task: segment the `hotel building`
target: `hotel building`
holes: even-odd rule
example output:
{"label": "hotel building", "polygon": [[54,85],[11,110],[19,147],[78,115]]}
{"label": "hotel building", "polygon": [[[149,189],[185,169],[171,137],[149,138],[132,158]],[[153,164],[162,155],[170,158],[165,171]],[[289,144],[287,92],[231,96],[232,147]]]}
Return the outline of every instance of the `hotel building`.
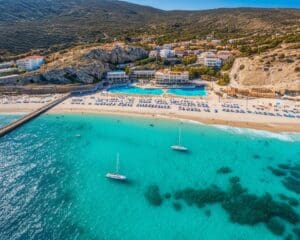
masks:
{"label": "hotel building", "polygon": [[189,84],[189,75],[188,71],[173,71],[166,69],[162,70],[160,70],[155,73],[155,80],[156,84],[163,85],[176,85]]}
{"label": "hotel building", "polygon": [[107,74],[106,78],[109,82],[111,84],[127,84],[129,81],[129,76],[124,72],[126,71],[109,71],[111,72],[107,72]]}
{"label": "hotel building", "polygon": [[167,49],[163,49],[161,50],[160,51],[160,57],[163,58],[170,58],[175,57],[175,51],[173,50]]}
{"label": "hotel building", "polygon": [[155,70],[134,70],[132,74],[132,77],[136,79],[154,79],[155,75]]}
{"label": "hotel building", "polygon": [[208,67],[215,67],[220,68],[222,65],[222,59],[218,58],[216,54],[211,52],[205,52],[197,56],[198,60],[198,63],[202,65],[204,65]]}
{"label": "hotel building", "polygon": [[31,56],[21,59],[17,60],[16,63],[19,69],[22,70],[30,71],[39,69],[44,63],[44,58],[42,56],[34,55],[35,56]]}

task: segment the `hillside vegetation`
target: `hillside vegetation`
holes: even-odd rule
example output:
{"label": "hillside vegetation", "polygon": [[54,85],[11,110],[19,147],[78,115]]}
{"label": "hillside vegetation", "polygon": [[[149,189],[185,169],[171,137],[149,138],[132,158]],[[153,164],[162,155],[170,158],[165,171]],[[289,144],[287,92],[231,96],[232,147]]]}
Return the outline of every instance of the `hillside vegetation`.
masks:
{"label": "hillside vegetation", "polygon": [[230,75],[232,80],[230,85],[239,88],[258,87],[262,87],[278,91],[285,89],[300,91],[300,52],[297,45],[285,45],[283,46],[266,52],[262,54],[249,57],[237,58],[231,70]]}
{"label": "hillside vegetation", "polygon": [[162,43],[177,40],[186,40],[204,37],[212,33],[217,38],[223,39],[249,37],[249,35],[260,34],[291,33],[300,28],[300,10],[294,9],[257,9],[251,8],[221,9],[201,11],[166,11],[115,0],[0,0],[0,53],[4,55],[19,54],[35,49],[41,49],[52,52],[71,46],[79,44],[90,44],[111,41],[117,39],[132,42],[146,36],[154,36],[157,43]]}

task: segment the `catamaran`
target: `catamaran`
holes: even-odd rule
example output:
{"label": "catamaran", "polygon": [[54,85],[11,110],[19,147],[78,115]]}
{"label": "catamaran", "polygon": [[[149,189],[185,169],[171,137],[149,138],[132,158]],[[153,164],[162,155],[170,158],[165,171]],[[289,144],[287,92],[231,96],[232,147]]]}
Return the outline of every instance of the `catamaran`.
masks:
{"label": "catamaran", "polygon": [[171,146],[171,150],[172,149],[176,151],[187,152],[188,150],[188,148],[181,145],[181,128],[179,128],[178,144],[176,145]]}
{"label": "catamaran", "polygon": [[120,181],[123,181],[127,180],[127,177],[123,175],[119,174],[119,154],[117,154],[116,168],[116,172],[114,173],[107,173],[106,176],[107,178]]}

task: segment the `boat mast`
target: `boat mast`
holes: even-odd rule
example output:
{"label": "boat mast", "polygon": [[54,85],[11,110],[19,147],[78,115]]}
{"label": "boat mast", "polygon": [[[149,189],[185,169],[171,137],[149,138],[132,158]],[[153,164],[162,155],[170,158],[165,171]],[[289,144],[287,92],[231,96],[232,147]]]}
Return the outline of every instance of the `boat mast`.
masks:
{"label": "boat mast", "polygon": [[119,173],[119,153],[117,153],[117,157],[116,168],[116,173]]}
{"label": "boat mast", "polygon": [[181,145],[181,128],[179,128],[179,133],[178,144]]}

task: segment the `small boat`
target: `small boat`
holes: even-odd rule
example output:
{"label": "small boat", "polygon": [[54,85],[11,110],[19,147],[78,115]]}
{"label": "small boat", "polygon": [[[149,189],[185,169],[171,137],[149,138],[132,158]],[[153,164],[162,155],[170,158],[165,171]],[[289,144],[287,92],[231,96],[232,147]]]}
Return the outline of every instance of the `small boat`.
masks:
{"label": "small boat", "polygon": [[176,145],[171,146],[171,149],[176,150],[174,151],[187,152],[188,150],[188,148],[184,146],[181,145],[181,128],[179,129],[178,144]]}
{"label": "small boat", "polygon": [[78,138],[80,138],[82,136],[79,134],[74,135]]}
{"label": "small boat", "polygon": [[119,181],[126,181],[127,179],[127,177],[123,175],[119,174],[119,154],[117,154],[116,170],[116,172],[112,173],[107,173],[106,176],[107,178]]}

